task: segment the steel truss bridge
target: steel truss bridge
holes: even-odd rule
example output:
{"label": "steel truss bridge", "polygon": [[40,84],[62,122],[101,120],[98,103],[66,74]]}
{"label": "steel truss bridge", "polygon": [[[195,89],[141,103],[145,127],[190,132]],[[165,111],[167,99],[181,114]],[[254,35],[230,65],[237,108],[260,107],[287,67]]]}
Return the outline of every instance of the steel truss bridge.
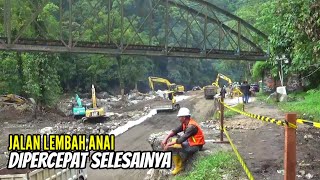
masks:
{"label": "steel truss bridge", "polygon": [[2,20],[0,26],[0,50],[19,51],[90,53],[120,55],[135,55],[180,57],[214,59],[252,60],[256,61],[268,59],[267,47],[268,37],[264,33],[255,28],[244,20],[213,4],[208,2],[210,0],[23,0],[4,0],[1,9]]}

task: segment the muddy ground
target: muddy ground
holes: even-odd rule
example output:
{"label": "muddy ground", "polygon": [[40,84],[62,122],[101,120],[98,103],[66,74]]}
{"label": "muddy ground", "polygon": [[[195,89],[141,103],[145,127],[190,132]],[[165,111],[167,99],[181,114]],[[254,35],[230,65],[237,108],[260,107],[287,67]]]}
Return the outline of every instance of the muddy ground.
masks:
{"label": "muddy ground", "polygon": [[[228,127],[230,135],[247,164],[256,179],[267,179],[274,180],[283,179],[283,162],[284,128],[276,125],[248,118],[241,115],[238,115],[232,118],[226,119],[226,126]],[[52,131],[56,131],[58,126],[61,131],[89,133],[102,130],[106,132],[119,126],[126,123],[129,120],[136,119],[148,113],[145,107],[152,105],[155,101],[149,100],[140,102],[135,105],[120,109],[115,109],[114,112],[119,113],[127,113],[115,119],[111,119],[103,124],[83,124],[71,118],[61,116],[51,113],[41,115],[36,121],[28,116],[21,116],[17,113],[13,111],[0,114],[0,132],[1,137],[6,137],[11,133],[38,133],[46,127],[53,127]],[[160,113],[148,119],[142,123],[130,129],[123,134],[116,137],[116,150],[133,151],[139,151],[152,150],[147,141],[150,134],[165,131],[174,128],[178,123],[176,116],[176,111],[172,113]],[[298,140],[297,144],[298,158],[297,173],[298,179],[320,179],[320,158],[316,155],[320,154],[319,131],[309,126],[299,125],[297,133]],[[191,97],[180,102],[181,106],[187,107],[191,109],[194,118],[198,121],[202,121],[203,127],[206,135],[206,139],[219,140],[219,134],[217,121],[211,121],[213,109],[213,101],[204,99],[201,91],[187,92]],[[88,170],[88,179],[98,180],[111,179],[128,179],[132,180],[141,179],[145,177],[147,170]],[[251,102],[245,107],[246,111],[279,119],[283,119],[284,113],[280,112],[276,107],[259,102]],[[6,165],[5,153],[7,148],[7,138],[0,138],[0,167]],[[222,144],[206,143],[207,149],[215,149],[230,150],[229,144]]]}
{"label": "muddy ground", "polygon": [[[246,116],[238,115],[230,119],[227,119],[226,124],[229,130],[230,135],[242,156],[256,179],[267,180],[283,180],[284,158],[284,127],[266,122],[245,117]],[[298,124],[297,135],[297,179],[320,179],[320,157],[318,156],[320,153],[320,130],[306,125]],[[251,102],[245,108],[245,110],[252,113],[283,120],[286,114],[280,111],[276,107],[260,102]]]}

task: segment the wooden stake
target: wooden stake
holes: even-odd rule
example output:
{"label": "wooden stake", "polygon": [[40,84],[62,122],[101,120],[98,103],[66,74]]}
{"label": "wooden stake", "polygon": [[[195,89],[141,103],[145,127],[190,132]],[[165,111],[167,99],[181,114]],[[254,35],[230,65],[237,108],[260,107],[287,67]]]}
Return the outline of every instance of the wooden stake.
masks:
{"label": "wooden stake", "polygon": [[[296,129],[286,126],[285,129],[285,138],[284,165],[284,180],[295,180],[296,178],[296,133]],[[286,119],[288,122],[293,124],[296,125],[297,114],[293,113],[287,113],[286,115]]]}
{"label": "wooden stake", "polygon": [[224,106],[223,104],[224,100],[223,96],[221,96],[220,111],[220,124],[221,128],[220,135],[220,141],[223,142],[223,131],[224,123],[223,125],[224,115]]}

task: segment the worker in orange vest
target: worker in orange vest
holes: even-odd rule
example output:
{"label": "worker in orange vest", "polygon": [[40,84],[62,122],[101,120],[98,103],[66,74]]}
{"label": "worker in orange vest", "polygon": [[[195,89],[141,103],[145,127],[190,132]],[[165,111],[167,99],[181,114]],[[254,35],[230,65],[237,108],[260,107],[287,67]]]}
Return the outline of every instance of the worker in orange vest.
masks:
{"label": "worker in orange vest", "polygon": [[[203,132],[201,128],[195,120],[191,118],[190,110],[189,109],[184,107],[180,109],[177,116],[181,123],[181,125],[171,131],[167,136],[162,142],[161,144],[165,151],[166,150],[171,150],[173,154],[172,160],[173,160],[175,167],[173,171],[172,172],[173,175],[175,175],[181,171],[183,167],[183,161],[179,153],[183,153],[187,158],[194,154],[196,152],[202,149],[202,148],[205,143],[204,136]],[[168,138],[175,136],[175,135],[180,132],[184,132],[184,134],[178,138],[172,138],[172,142],[168,142]]]}

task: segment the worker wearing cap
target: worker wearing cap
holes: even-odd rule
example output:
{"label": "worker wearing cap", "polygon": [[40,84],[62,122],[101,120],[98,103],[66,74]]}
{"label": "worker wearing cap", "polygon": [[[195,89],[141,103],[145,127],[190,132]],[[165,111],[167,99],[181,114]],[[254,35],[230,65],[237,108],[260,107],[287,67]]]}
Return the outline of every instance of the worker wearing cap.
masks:
{"label": "worker wearing cap", "polygon": [[[171,150],[173,153],[173,160],[175,167],[173,171],[172,172],[173,175],[175,175],[181,171],[182,169],[183,162],[181,157],[178,152],[184,153],[187,158],[196,152],[202,149],[202,148],[205,143],[203,131],[195,120],[191,118],[190,110],[187,108],[181,108],[178,113],[178,117],[181,123],[181,125],[171,131],[167,136],[162,142],[161,144],[165,151],[166,150]],[[178,138],[173,140],[172,142],[168,142],[168,138],[175,136],[175,135],[180,132],[185,132],[182,136]]]}

